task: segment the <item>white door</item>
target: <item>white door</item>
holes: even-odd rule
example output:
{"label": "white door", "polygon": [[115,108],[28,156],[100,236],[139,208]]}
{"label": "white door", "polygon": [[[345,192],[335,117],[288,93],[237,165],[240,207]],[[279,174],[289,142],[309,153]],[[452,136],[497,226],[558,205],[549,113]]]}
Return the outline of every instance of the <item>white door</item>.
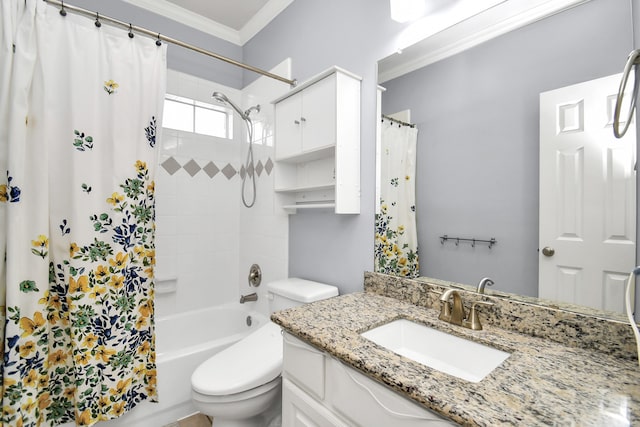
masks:
{"label": "white door", "polygon": [[[636,211],[636,180],[635,176],[636,142],[635,126],[630,126],[624,139],[616,139],[613,135],[612,126],[616,95],[621,76],[615,75],[547,92],[540,94],[540,174],[539,297],[613,311],[624,312],[624,290],[626,278],[635,265]],[[624,110],[620,118],[627,117]]]}

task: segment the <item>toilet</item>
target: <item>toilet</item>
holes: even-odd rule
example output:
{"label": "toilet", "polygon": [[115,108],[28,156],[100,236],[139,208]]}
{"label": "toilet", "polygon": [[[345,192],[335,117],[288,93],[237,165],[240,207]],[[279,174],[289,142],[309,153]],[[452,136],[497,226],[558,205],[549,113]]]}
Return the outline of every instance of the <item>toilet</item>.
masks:
{"label": "toilet", "polygon": [[[280,327],[270,321],[243,339],[216,354],[197,367],[191,378],[193,403],[200,412],[213,417],[215,427],[265,427],[276,424],[281,410],[281,379],[283,352],[283,341]],[[270,313],[339,295],[338,289],[334,286],[297,278],[289,278],[267,284]]]}

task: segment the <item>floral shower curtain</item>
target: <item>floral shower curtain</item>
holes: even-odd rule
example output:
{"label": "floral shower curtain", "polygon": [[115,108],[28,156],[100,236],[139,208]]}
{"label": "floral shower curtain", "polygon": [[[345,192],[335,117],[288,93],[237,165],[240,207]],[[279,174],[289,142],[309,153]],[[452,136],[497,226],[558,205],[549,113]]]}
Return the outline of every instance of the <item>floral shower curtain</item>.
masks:
{"label": "floral shower curtain", "polygon": [[145,399],[156,400],[153,304],[154,234],[154,171],[156,163],[155,138],[164,95],[166,68],[166,46],[156,46],[155,41],[139,36],[129,38],[126,31],[104,25],[97,27],[92,20],[69,13],[64,18],[56,8],[38,0],[2,0],[0,9],[0,302],[3,319],[2,408],[1,425],[12,426],[55,425],[75,420],[77,425],[89,425],[118,416]]}
{"label": "floral shower curtain", "polygon": [[375,272],[407,277],[417,277],[419,273],[415,199],[415,183],[417,128],[393,122],[388,119],[383,118],[381,128],[381,153],[380,202],[379,213],[376,214],[375,253]]}

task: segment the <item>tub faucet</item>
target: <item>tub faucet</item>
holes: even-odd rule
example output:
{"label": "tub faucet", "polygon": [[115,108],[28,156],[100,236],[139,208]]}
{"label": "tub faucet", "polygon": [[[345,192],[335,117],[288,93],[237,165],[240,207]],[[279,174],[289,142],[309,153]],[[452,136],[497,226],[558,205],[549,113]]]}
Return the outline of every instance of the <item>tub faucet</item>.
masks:
{"label": "tub faucet", "polygon": [[484,294],[485,290],[485,286],[490,286],[494,284],[494,282],[491,278],[487,277],[483,278],[483,280],[482,278],[477,287],[477,292],[480,294]]}
{"label": "tub faucet", "polygon": [[241,295],[240,299],[240,303],[243,304],[246,302],[257,301],[258,297],[257,293],[250,293],[252,294],[242,295]]}
{"label": "tub faucet", "polygon": [[[453,289],[449,289],[440,297],[441,305],[441,311],[439,317],[439,319],[455,325],[462,325],[465,318],[465,313],[461,297],[457,290]],[[453,306],[451,307],[449,303],[449,299],[452,295],[453,299]]]}

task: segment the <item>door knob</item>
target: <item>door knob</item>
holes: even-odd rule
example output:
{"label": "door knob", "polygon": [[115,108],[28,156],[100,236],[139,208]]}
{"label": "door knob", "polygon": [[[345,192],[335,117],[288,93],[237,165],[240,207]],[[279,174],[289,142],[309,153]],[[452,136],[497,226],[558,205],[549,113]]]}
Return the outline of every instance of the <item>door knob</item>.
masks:
{"label": "door knob", "polygon": [[554,255],[555,254],[555,250],[551,247],[547,247],[549,246],[542,248],[542,254],[545,256],[550,257]]}

